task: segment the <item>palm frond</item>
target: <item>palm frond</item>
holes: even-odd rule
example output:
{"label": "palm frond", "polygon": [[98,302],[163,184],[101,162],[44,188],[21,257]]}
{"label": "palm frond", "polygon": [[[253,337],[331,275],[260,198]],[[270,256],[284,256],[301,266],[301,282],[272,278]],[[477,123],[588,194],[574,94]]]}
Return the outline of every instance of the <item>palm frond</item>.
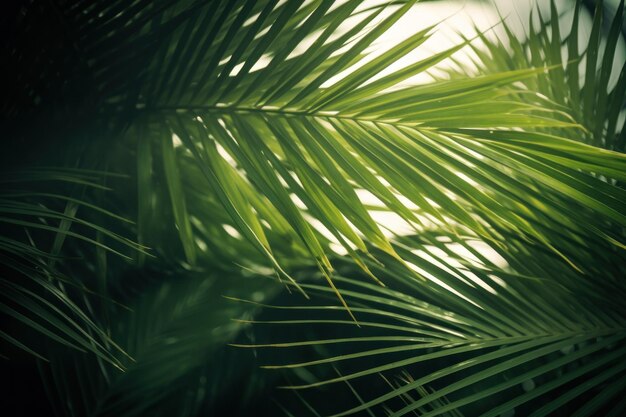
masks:
{"label": "palm frond", "polygon": [[[476,251],[476,245],[451,237],[446,244],[439,239],[421,243],[411,238],[411,252],[396,248],[428,282],[424,283],[405,275],[401,269],[390,267],[376,271],[389,284],[385,288],[364,282],[356,277],[334,277],[337,285],[362,326],[355,330],[337,315],[341,309],[329,301],[330,289],[318,283],[301,284],[313,299],[313,304],[258,305],[270,311],[270,319],[254,320],[255,326],[308,326],[310,333],[305,340],[271,340],[266,343],[242,343],[237,346],[259,349],[305,350],[320,359],[267,364],[264,368],[293,370],[306,369],[314,376],[304,384],[292,384],[288,388],[308,391],[348,381],[371,395],[359,405],[336,407],[326,414],[340,416],[384,408],[392,410],[389,415],[402,416],[417,410],[420,415],[436,415],[457,410],[472,415],[496,416],[514,409],[524,415],[548,415],[555,410],[578,410],[578,415],[593,415],[600,410],[609,411],[613,400],[624,387],[611,384],[624,378],[624,323],[619,300],[624,296],[623,284],[610,285],[614,294],[591,295],[596,289],[584,275],[573,273],[564,278],[523,275],[495,264],[484,256],[489,247]],[[404,369],[416,378],[401,386],[383,386],[376,393],[372,390],[379,373],[392,377]],[[516,253],[515,258],[530,269],[543,269],[545,261],[531,253],[523,257]],[[430,386],[435,390],[402,405],[402,397],[424,385]],[[328,326],[343,326],[341,336],[321,339],[314,335],[327,333]],[[348,371],[334,377],[326,368],[332,364]],[[450,401],[445,404],[437,403],[444,396]],[[287,320],[280,312],[289,311]]]}
{"label": "palm frond", "polygon": [[[534,8],[529,20],[529,32],[521,39],[507,21],[503,19],[503,38],[495,40],[486,36],[482,36],[483,46],[473,44],[479,73],[501,72],[525,68],[546,63],[557,67],[553,70],[522,81],[528,88],[541,96],[526,94],[519,97],[520,101],[532,103],[544,102],[544,107],[560,109],[566,113],[570,119],[585,127],[584,131],[549,129],[554,133],[593,145],[624,152],[622,136],[623,126],[620,115],[623,110],[626,85],[624,79],[625,65],[615,55],[623,21],[624,2],[620,1],[611,19],[607,22],[603,21],[604,10],[601,2],[597,2],[589,35],[579,46],[580,16],[584,11],[579,1],[569,10],[559,12],[554,1],[550,1],[550,16],[542,16],[539,7]],[[573,14],[571,26],[563,24],[563,14]],[[540,25],[536,28],[535,17],[539,17]],[[606,22],[608,30],[604,34],[603,27]],[[619,74],[614,72],[621,67]]]}
{"label": "palm frond", "polygon": [[[398,69],[392,65],[432,41],[438,26],[434,21],[388,48],[380,45],[387,30],[410,19],[418,1],[149,0],[76,2],[55,0],[9,7],[10,33],[6,57],[12,76],[0,106],[11,151],[6,166],[60,165],[74,168],[30,170],[2,176],[1,220],[8,230],[0,240],[3,262],[12,277],[3,282],[3,313],[62,344],[31,345],[7,328],[0,333],[7,342],[54,362],[40,365],[58,415],[192,415],[214,411],[222,372],[213,371],[225,345],[237,337],[256,354],[275,348],[268,367],[293,372],[302,382],[286,383],[297,391],[340,383],[356,405],[327,411],[336,416],[353,413],[498,415],[514,408],[525,414],[546,415],[561,407],[581,415],[619,415],[625,378],[623,266],[626,262],[625,129],[619,127],[626,84],[624,73],[612,84],[613,48],[619,38],[623,1],[604,41],[598,8],[585,53],[578,48],[579,7],[575,9],[572,29],[561,28],[554,2],[549,19],[530,17],[528,40],[517,40],[503,18],[507,42],[491,41],[485,33]],[[438,69],[445,60],[464,70],[426,84],[415,84],[412,77]],[[472,48],[480,75],[469,77],[455,54]],[[134,180],[117,179],[112,193],[98,175],[100,171],[128,173]],[[291,296],[286,303],[268,301],[283,287],[301,292],[310,302]],[[240,334],[247,324],[264,322],[271,331],[252,340],[256,333]],[[297,398],[310,413],[336,402],[311,402]],[[383,382],[403,370],[414,376],[398,384]],[[255,379],[245,398],[257,397],[265,382]],[[407,227],[402,234],[387,221],[392,217]],[[68,183],[58,191],[46,187],[52,180]],[[82,357],[64,347],[95,352]],[[298,330],[273,332],[276,323]],[[222,293],[247,304],[222,300]],[[157,259],[145,256],[148,245]],[[259,275],[279,278],[279,285]]]}
{"label": "palm frond", "polygon": [[[125,416],[150,415],[195,415],[199,413],[215,413],[226,403],[222,396],[228,390],[218,391],[218,387],[234,386],[244,379],[250,385],[249,389],[237,391],[237,406],[232,406],[231,413],[236,416],[238,408],[249,409],[269,380],[250,375],[248,363],[233,355],[224,345],[246,327],[232,320],[237,317],[247,317],[254,313],[255,307],[234,304],[224,299],[222,295],[251,295],[261,290],[267,297],[280,288],[268,288],[265,280],[247,279],[231,271],[214,272],[210,277],[205,274],[181,275],[180,271],[170,271],[143,291],[135,297],[129,293],[121,296],[128,308],[111,309],[111,319],[117,324],[111,329],[113,337],[133,359],[124,360],[124,371],[99,362],[92,357],[70,355],[62,351],[56,353],[50,364],[40,364],[41,372],[58,415]],[[231,286],[234,280],[240,285]]]}
{"label": "palm frond", "polygon": [[[97,288],[88,289],[81,280],[64,274],[62,264],[68,259],[62,250],[66,240],[80,241],[93,246],[97,250],[131,259],[119,250],[145,251],[141,246],[95,222],[78,216],[78,210],[91,211],[117,222],[130,222],[125,219],[84,199],[74,197],[77,188],[107,190],[99,181],[101,173],[85,171],[47,168],[5,173],[1,181],[0,208],[3,233],[0,243],[3,272],[1,280],[2,290],[2,313],[6,319],[15,321],[57,342],[80,351],[88,351],[116,366],[121,366],[120,356],[125,354],[87,311],[76,302],[70,294],[74,289],[83,294],[97,294]],[[32,342],[20,341],[24,337],[2,331],[4,340],[39,357],[44,358],[27,345]],[[48,185],[44,190],[36,184],[42,180],[54,182],[57,187]],[[65,194],[64,185],[74,189],[74,193]]]}
{"label": "palm frond", "polygon": [[[577,128],[575,123],[543,112],[538,105],[507,100],[509,94],[524,94],[512,83],[544,73],[544,68],[509,71],[472,79],[463,79],[417,87],[401,85],[403,81],[452,55],[458,46],[433,59],[416,63],[376,79],[385,67],[426,41],[434,28],[420,31],[370,61],[364,62],[363,51],[413,6],[411,2],[390,11],[371,31],[366,25],[384,11],[383,7],[357,16],[357,22],[343,34],[341,28],[347,15],[359,5],[353,1],[328,12],[328,3],[310,4],[309,17],[301,27],[321,28],[321,35],[302,55],[292,55],[307,31],[288,31],[297,25],[299,2],[287,2],[274,8],[271,2],[248,27],[241,23],[247,3],[234,7],[220,28],[227,33],[211,41],[216,47],[187,71],[190,85],[206,86],[204,79],[217,78],[203,90],[180,86],[164,98],[146,93],[145,124],[161,126],[164,122],[196,159],[210,187],[230,215],[234,226],[264,254],[283,278],[289,276],[273,254],[260,220],[275,225],[235,187],[243,182],[261,192],[294,239],[311,255],[332,286],[329,253],[308,219],[313,218],[367,271],[364,259],[370,256],[365,241],[401,260],[355,194],[358,189],[369,191],[416,229],[423,230],[424,221],[434,221],[440,228],[458,224],[468,227],[488,242],[502,238],[492,230],[512,230],[531,239],[556,235],[539,231],[560,229],[563,205],[580,204],[583,210],[597,211],[623,226],[621,191],[579,171],[622,176],[624,156],[611,153],[614,170],[598,162],[598,151],[554,136],[554,140],[573,150],[577,158],[562,153],[559,165],[542,162],[556,158],[547,143],[551,139],[532,140],[537,147],[515,146],[511,138],[518,134],[510,128]],[[595,222],[593,214],[586,222],[567,225],[573,234],[611,239],[619,248],[621,238]],[[174,196],[174,210],[189,263],[193,261],[190,236],[180,196]],[[530,188],[543,195],[547,186],[556,198],[529,216],[527,205]],[[159,63],[159,68],[170,68],[161,76],[161,83],[179,85],[179,79],[162,80],[178,72],[176,66],[186,66],[175,54]],[[186,51],[194,29],[187,26],[171,38],[168,49]],[[577,268],[581,268],[559,241],[544,241],[545,246]],[[402,195],[420,208],[426,218],[420,219],[397,200]],[[267,56],[267,67],[250,72],[262,56]],[[328,87],[325,83],[346,71],[350,73]],[[521,185],[518,189],[507,186],[512,174]],[[555,201],[572,195],[576,200],[565,204]],[[591,191],[604,189],[611,199]],[[483,184],[486,188],[477,190],[473,183]],[[144,129],[162,132],[160,127]]]}

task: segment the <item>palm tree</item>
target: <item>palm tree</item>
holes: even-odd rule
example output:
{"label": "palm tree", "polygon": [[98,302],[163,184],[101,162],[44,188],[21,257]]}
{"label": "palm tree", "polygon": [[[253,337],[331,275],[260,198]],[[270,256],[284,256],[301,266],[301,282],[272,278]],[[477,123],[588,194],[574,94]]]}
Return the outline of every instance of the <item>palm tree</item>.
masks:
{"label": "palm tree", "polygon": [[[8,29],[4,60],[10,70],[1,107],[6,136],[1,193],[3,352],[30,381],[41,381],[54,411],[60,415],[202,415],[220,412],[230,415],[487,415],[621,415],[626,381],[623,267],[626,263],[626,158],[623,154],[624,73],[612,84],[613,49],[621,36],[623,0],[603,43],[600,5],[584,52],[577,46],[579,5],[570,31],[562,30],[554,2],[548,19],[520,42],[503,20],[507,42],[496,42],[485,33],[400,68],[390,66],[431,39],[436,23],[373,55],[369,50],[386,31],[418,7],[417,2],[204,0],[10,2],[2,25]],[[455,57],[463,48],[475,51],[478,76]],[[433,71],[443,60],[460,64],[445,77]],[[414,84],[411,77],[432,72],[432,83]],[[404,232],[386,222],[406,225]],[[282,395],[274,387],[291,387]]]}

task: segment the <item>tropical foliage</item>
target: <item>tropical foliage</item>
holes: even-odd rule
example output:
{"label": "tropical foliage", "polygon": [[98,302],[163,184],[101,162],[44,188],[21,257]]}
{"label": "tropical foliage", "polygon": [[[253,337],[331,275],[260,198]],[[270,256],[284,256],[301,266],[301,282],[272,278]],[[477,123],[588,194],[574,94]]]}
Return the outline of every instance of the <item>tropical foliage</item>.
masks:
{"label": "tropical foliage", "polygon": [[[54,0],[47,2],[10,2],[2,24],[10,31],[4,52],[10,73],[1,105],[6,143],[1,181],[3,357],[32,384],[42,387],[55,414],[80,416],[195,415],[487,415],[621,415],[626,407],[625,281],[626,249],[626,158],[624,154],[625,67],[614,52],[622,38],[623,0],[608,25],[603,23],[603,5],[598,2],[589,37],[580,42],[585,9],[573,3],[566,9],[533,10],[525,38],[516,34],[506,18],[491,30],[400,67],[394,64],[424,48],[440,26],[434,21],[387,48],[374,48],[388,29],[411,20],[418,1],[391,2],[315,0],[152,0],[72,2]],[[416,83],[416,76],[430,74],[430,82]],[[574,15],[566,28],[559,16]],[[471,51],[472,64],[458,54]]]}

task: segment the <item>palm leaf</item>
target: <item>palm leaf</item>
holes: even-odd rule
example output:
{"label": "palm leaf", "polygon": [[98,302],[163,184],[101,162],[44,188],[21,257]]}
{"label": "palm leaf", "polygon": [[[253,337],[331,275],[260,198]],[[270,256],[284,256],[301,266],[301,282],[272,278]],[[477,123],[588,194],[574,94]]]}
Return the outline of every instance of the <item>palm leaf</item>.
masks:
{"label": "palm leaf", "polygon": [[[598,146],[623,152],[618,138],[623,128],[618,122],[618,114],[624,107],[624,82],[609,82],[616,77],[615,66],[621,62],[615,59],[616,46],[620,37],[624,2],[619,2],[612,18],[607,23],[608,31],[603,34],[603,2],[597,2],[589,35],[582,45],[578,45],[580,26],[580,1],[571,10],[559,11],[551,0],[549,19],[540,16],[542,24],[539,28],[534,27],[531,18],[529,34],[521,41],[504,19],[504,38],[502,42],[483,37],[486,51],[477,46],[479,72],[485,73],[519,69],[545,62],[558,66],[555,70],[524,81],[528,86],[549,99],[548,107],[564,109],[570,117],[586,128],[583,133],[564,130],[556,130],[561,135]],[[563,27],[562,15],[569,12],[574,14],[571,26]],[[536,102],[536,97],[526,95],[520,98],[524,101]],[[505,47],[507,43],[515,46],[509,50]]]}
{"label": "palm leaf", "polygon": [[[363,51],[412,6],[410,2],[389,12],[377,27],[367,31],[367,23],[384,9],[374,9],[344,35],[326,44],[314,43],[305,54],[291,56],[305,32],[297,30],[286,44],[279,43],[280,33],[296,25],[298,2],[288,2],[280,6],[263,8],[254,23],[242,27],[237,5],[223,22],[234,22],[220,29],[227,32],[221,40],[216,34],[217,58],[212,51],[203,59],[209,67],[202,71],[202,58],[197,57],[198,68],[186,69],[191,85],[203,86],[209,72],[218,78],[205,90],[179,88],[164,101],[155,96],[143,110],[149,125],[165,118],[171,130],[195,156],[198,163],[206,167],[225,166],[213,148],[224,149],[236,170],[221,168],[222,173],[204,170],[211,190],[216,190],[238,230],[270,258],[280,275],[286,274],[273,255],[262,228],[251,213],[260,209],[234,193],[233,185],[242,179],[261,192],[290,228],[294,236],[332,283],[328,249],[324,248],[314,229],[290,196],[296,196],[306,206],[306,216],[313,216],[361,266],[369,255],[362,238],[397,258],[378,226],[356,202],[352,191],[344,197],[347,187],[367,189],[416,228],[421,221],[399,203],[394,193],[410,198],[431,219],[437,219],[441,227],[454,222],[472,228],[485,240],[498,239],[490,229],[512,229],[532,239],[551,235],[537,230],[552,227],[544,219],[555,219],[561,208],[546,208],[541,219],[527,217],[527,187],[519,192],[502,192],[502,187],[491,188],[478,197],[473,186],[458,177],[457,172],[473,180],[480,173],[454,160],[467,157],[467,149],[490,159],[492,177],[503,161],[514,161],[506,138],[514,132],[501,130],[508,127],[564,128],[575,124],[538,114],[540,107],[506,100],[506,95],[517,91],[510,84],[534,76],[542,70],[518,70],[467,80],[457,80],[420,87],[402,87],[401,81],[438,63],[438,59],[401,69],[376,81],[370,82],[384,67],[424,42],[432,30],[421,31],[328,87],[323,84],[361,60]],[[545,185],[560,194],[576,196],[577,203],[623,224],[621,204],[589,193],[596,180],[584,175],[572,180],[570,168],[605,169],[585,158],[570,161],[567,155],[559,168],[545,166],[537,159],[550,156],[540,150],[516,146],[513,170],[520,173],[518,181]],[[329,6],[323,2],[313,8],[306,27],[327,24],[320,37],[325,39],[338,29],[345,18],[343,7],[324,14]],[[163,84],[179,82],[162,79],[177,72],[178,55],[166,56],[159,67],[173,67],[160,76]],[[170,39],[170,48],[189,49],[184,42],[191,42],[186,28]],[[586,223],[571,226],[573,234],[597,235],[601,227]],[[547,247],[580,269],[569,253],[564,253],[559,242],[545,241]],[[268,56],[267,71],[249,72],[262,56]],[[480,137],[483,132],[467,128],[492,128],[494,141]],[[348,182],[331,183],[328,174],[341,172]],[[392,192],[370,173],[374,171],[394,188]],[[326,67],[320,64],[335,53],[335,59]],[[510,179],[510,174],[500,173],[501,183]],[[183,246],[190,248],[190,239],[183,236]],[[453,48],[439,58],[444,59],[459,48]],[[282,74],[299,73],[286,81]],[[618,164],[623,163],[620,155],[613,155]],[[363,36],[349,43],[364,28]],[[201,148],[214,155],[205,158]],[[316,143],[324,143],[324,150],[316,148]],[[265,33],[273,18],[276,24]],[[238,64],[242,70],[231,74]],[[610,236],[617,243],[619,236]]]}
{"label": "palm leaf", "polygon": [[[343,330],[341,338],[319,339],[310,334],[306,340],[274,340],[267,343],[237,344],[243,348],[312,349],[323,358],[293,363],[274,363],[264,367],[272,369],[308,369],[316,376],[305,384],[291,384],[290,389],[309,390],[347,381],[359,387],[369,387],[370,397],[349,408],[345,406],[328,411],[329,415],[344,416],[367,410],[391,409],[390,415],[399,416],[420,410],[420,415],[436,415],[455,410],[474,415],[498,415],[514,409],[528,415],[547,415],[554,410],[576,410],[579,404],[589,404],[578,414],[591,415],[599,409],[610,410],[611,400],[623,390],[623,385],[613,388],[609,380],[622,378],[624,371],[624,324],[618,301],[622,295],[585,296],[589,284],[584,276],[574,273],[561,280],[527,276],[501,269],[475,250],[470,242],[449,237],[450,244],[437,243],[440,239],[422,243],[412,240],[411,252],[398,251],[428,280],[426,285],[409,277],[398,267],[375,272],[388,277],[386,289],[355,278],[336,277],[335,281],[361,324],[361,329]],[[269,320],[254,320],[255,326],[295,326],[305,323],[316,334],[325,334],[325,327],[350,323],[337,317],[339,309],[328,302],[329,289],[316,283],[302,285],[312,297],[314,305],[259,305],[278,312]],[[405,369],[417,377],[405,385],[384,388],[371,395],[371,388],[379,373],[392,375]],[[403,405],[398,401],[407,393],[426,384],[433,386],[436,390]],[[530,268],[543,268],[543,261],[530,254],[523,264]],[[329,375],[325,368],[331,364],[350,370],[338,376]],[[289,320],[281,319],[280,310],[289,310]],[[612,303],[612,310],[597,307],[604,303]],[[444,395],[450,402],[445,404],[437,403]],[[473,253],[472,261],[460,253]],[[524,383],[531,388],[519,390]],[[419,409],[431,405],[431,410]]]}
{"label": "palm leaf", "polygon": [[[68,287],[82,294],[94,294],[98,290],[89,288],[79,280],[67,277],[63,272],[63,264],[68,256],[63,254],[62,249],[66,240],[78,241],[92,245],[98,250],[129,258],[109,243],[103,243],[105,239],[125,248],[140,252],[145,249],[130,240],[96,223],[78,216],[79,209],[90,211],[116,222],[130,222],[108,210],[81,199],[66,195],[62,185],[107,190],[98,181],[99,173],[48,168],[8,173],[2,179],[3,189],[0,193],[0,203],[1,221],[4,225],[0,256],[3,263],[3,275],[1,281],[3,288],[2,312],[5,317],[21,323],[57,342],[80,351],[88,351],[116,366],[121,366],[119,355],[124,353],[86,310],[77,303]],[[3,331],[3,339],[28,352],[35,352],[17,337]],[[56,182],[58,192],[49,186],[43,191],[35,183],[41,179]],[[49,250],[43,248],[47,245],[51,246]]]}
{"label": "palm leaf", "polygon": [[[213,275],[181,276],[180,271],[168,271],[179,275],[160,279],[137,296],[125,295],[124,300],[129,309],[111,309],[112,318],[116,324],[111,334],[133,358],[124,362],[124,371],[99,363],[91,357],[69,355],[64,351],[56,352],[52,363],[39,367],[58,415],[127,416],[150,414],[157,415],[194,415],[198,413],[214,413],[224,404],[223,393],[215,390],[219,385],[232,386],[244,378],[251,384],[250,390],[238,393],[238,407],[232,406],[231,411],[235,416],[239,407],[243,413],[258,397],[258,392],[270,381],[256,376],[250,377],[247,361],[243,362],[223,346],[246,327],[231,320],[235,317],[245,317],[254,313],[255,307],[234,304],[222,298],[221,294],[248,296],[262,290],[269,298],[276,289],[268,289],[265,281],[243,277],[232,271],[224,271]],[[236,280],[240,285],[230,286]],[[78,392],[82,397],[77,401]]]}

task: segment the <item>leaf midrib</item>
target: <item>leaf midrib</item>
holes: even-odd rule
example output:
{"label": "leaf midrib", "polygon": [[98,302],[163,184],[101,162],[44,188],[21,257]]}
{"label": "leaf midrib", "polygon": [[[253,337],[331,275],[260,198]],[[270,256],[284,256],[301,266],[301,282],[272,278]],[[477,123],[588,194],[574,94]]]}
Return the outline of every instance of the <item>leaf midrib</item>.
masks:
{"label": "leaf midrib", "polygon": [[[271,108],[261,107],[208,105],[206,106],[157,106],[139,110],[146,113],[190,112],[194,112],[233,113],[252,113],[277,115],[285,117],[291,116],[319,118],[323,119],[346,120],[359,123],[366,122],[396,126],[403,126],[413,128],[418,126],[415,122],[400,122],[393,119],[381,119],[373,117],[368,118],[362,117],[357,117],[333,114],[333,111],[309,111],[291,110],[279,108]],[[420,128],[431,129],[431,128],[420,126]]]}

